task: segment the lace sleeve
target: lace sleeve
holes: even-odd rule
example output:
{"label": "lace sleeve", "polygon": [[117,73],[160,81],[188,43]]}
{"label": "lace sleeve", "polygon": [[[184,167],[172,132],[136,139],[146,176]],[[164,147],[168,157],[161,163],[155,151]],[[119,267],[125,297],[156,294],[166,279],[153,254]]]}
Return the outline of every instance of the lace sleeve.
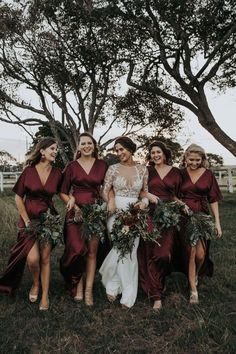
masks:
{"label": "lace sleeve", "polygon": [[[144,165],[143,168],[143,172],[142,170],[143,176],[143,186],[141,191],[142,192],[140,193],[145,192],[144,196],[147,192],[148,194],[148,171],[146,167]],[[145,203],[148,207],[149,201],[147,197],[142,197],[142,193],[141,195],[141,199],[143,203]]]}
{"label": "lace sleeve", "polygon": [[143,186],[142,190],[145,192],[148,192],[148,171],[146,167],[145,168],[143,176]]}
{"label": "lace sleeve", "polygon": [[109,167],[106,173],[104,181],[103,190],[102,194],[105,201],[108,201],[108,195],[110,190],[111,190],[113,183],[115,173],[115,169],[113,164],[112,166]]}

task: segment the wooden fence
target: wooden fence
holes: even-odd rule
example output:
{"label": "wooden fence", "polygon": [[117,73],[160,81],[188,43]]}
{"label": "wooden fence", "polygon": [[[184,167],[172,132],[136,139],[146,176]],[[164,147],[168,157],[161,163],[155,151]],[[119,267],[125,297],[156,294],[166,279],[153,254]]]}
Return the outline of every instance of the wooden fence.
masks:
{"label": "wooden fence", "polygon": [[19,171],[17,172],[0,172],[0,191],[2,192],[6,189],[11,189],[13,187],[17,180],[21,172]]}
{"label": "wooden fence", "polygon": [[[219,185],[222,190],[227,191],[230,193],[233,193],[236,187],[236,165],[226,165],[228,166],[224,166],[218,167],[213,169]],[[20,175],[21,171],[17,171],[19,172],[0,172],[0,192],[2,192],[6,189],[11,189],[14,185],[17,180],[18,176]]]}

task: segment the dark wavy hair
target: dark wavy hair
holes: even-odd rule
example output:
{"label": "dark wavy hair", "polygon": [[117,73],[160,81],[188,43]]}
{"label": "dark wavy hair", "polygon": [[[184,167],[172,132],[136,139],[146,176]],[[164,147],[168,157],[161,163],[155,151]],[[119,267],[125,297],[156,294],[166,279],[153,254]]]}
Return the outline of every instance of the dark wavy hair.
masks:
{"label": "dark wavy hair", "polygon": [[[81,137],[89,137],[92,141],[94,145],[94,151],[92,155],[93,157],[97,159],[98,157],[98,146],[97,142],[93,136],[88,132],[84,132],[80,134],[78,138],[78,144],[80,143]],[[80,151],[77,151],[75,155],[75,160],[79,158],[81,155]]]}
{"label": "dark wavy hair", "polygon": [[49,147],[54,144],[57,144],[57,141],[52,137],[44,137],[43,139],[42,137],[34,147],[32,151],[27,155],[26,164],[27,165],[31,165],[33,166],[39,163],[42,157],[42,155],[40,151],[41,149],[45,149]]}
{"label": "dark wavy hair", "polygon": [[172,155],[171,150],[162,142],[158,141],[154,141],[149,145],[147,157],[146,158],[150,165],[154,164],[153,163],[151,160],[151,151],[153,147],[157,147],[161,149],[164,155],[166,160],[166,164],[171,165],[172,163]]}
{"label": "dark wavy hair", "polygon": [[114,149],[116,144],[120,144],[126,149],[130,152],[132,153],[132,155],[135,153],[136,149],[137,148],[135,143],[128,137],[124,136],[122,136],[118,137],[115,141],[114,146]]}

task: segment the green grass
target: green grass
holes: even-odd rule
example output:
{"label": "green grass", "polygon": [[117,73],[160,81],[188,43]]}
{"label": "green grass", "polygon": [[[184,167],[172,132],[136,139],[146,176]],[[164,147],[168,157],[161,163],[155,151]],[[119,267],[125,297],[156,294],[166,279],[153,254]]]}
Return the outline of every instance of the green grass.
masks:
{"label": "green grass", "polygon": [[[27,299],[31,283],[30,276],[26,268],[22,284],[15,298],[9,298],[0,294],[0,353],[136,353],[140,354],[149,353],[185,353],[189,354],[206,353],[236,353],[236,347],[236,205],[236,194],[231,195],[226,194],[220,208],[223,231],[223,239],[212,242],[211,255],[215,265],[215,273],[213,278],[204,278],[200,280],[199,290],[200,298],[200,305],[191,307],[188,303],[188,292],[186,278],[181,274],[173,274],[168,279],[166,296],[163,310],[158,314],[153,312],[151,302],[140,292],[136,304],[131,310],[125,311],[120,308],[119,303],[109,304],[105,299],[103,288],[97,276],[94,289],[95,306],[91,309],[82,304],[76,304],[69,297],[65,291],[63,281],[58,270],[58,261],[63,250],[60,246],[53,252],[52,261],[52,274],[50,296],[50,310],[45,313],[38,312],[38,304],[30,304]],[[3,196],[0,200],[0,221],[2,225],[0,243],[1,250],[0,269],[3,270],[7,262],[9,247],[14,243],[15,235],[15,224],[17,216],[13,197]],[[2,205],[7,211],[3,212]]]}

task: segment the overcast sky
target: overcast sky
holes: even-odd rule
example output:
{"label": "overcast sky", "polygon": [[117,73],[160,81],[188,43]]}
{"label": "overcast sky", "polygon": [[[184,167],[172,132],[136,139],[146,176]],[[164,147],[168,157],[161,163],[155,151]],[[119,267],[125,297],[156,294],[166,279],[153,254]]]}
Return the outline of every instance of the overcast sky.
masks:
{"label": "overcast sky", "polygon": [[[212,135],[207,132],[198,122],[196,117],[192,113],[187,110],[186,113],[186,118],[185,127],[183,132],[178,139],[181,145],[185,148],[191,143],[196,143],[204,147],[207,152],[213,153],[223,156],[225,165],[236,165],[236,159],[233,155],[214,139]],[[223,94],[219,95],[210,91],[207,94],[209,104],[217,122],[220,126],[232,139],[236,140],[236,126],[235,122],[236,108],[236,89],[232,89]],[[30,142],[30,139],[24,130],[14,125],[6,124],[0,121],[0,150],[6,150],[19,160],[23,161],[27,146]],[[114,136],[119,135],[121,131],[117,131],[113,131]]]}

